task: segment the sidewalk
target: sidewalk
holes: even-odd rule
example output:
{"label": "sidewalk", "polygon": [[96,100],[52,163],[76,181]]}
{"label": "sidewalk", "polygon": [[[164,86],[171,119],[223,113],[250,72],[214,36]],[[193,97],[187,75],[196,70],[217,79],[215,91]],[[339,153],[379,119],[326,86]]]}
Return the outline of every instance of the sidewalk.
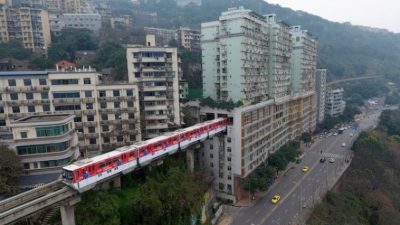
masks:
{"label": "sidewalk", "polygon": [[232,217],[226,213],[225,212],[223,216],[222,216],[217,224],[218,225],[230,225],[231,223]]}

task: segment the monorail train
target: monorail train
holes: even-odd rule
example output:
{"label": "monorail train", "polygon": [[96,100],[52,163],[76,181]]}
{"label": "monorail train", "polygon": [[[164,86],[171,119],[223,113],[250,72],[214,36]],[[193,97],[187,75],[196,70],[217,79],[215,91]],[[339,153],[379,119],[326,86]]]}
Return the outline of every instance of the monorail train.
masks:
{"label": "monorail train", "polygon": [[204,122],[187,128],[178,130],[164,135],[128,146],[121,147],[113,151],[91,158],[81,160],[64,167],[62,172],[63,182],[69,186],[81,192],[91,189],[98,183],[105,179],[121,174],[125,174],[130,172],[140,166],[144,166],[148,164],[153,160],[168,154],[173,154],[180,149],[182,150],[192,144],[209,138],[225,130],[228,122],[226,118],[221,118]]}

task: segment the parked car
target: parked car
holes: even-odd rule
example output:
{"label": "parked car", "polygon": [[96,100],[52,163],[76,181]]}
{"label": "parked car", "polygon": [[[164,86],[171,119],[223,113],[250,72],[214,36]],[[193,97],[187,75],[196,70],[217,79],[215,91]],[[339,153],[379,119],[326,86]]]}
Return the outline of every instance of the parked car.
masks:
{"label": "parked car", "polygon": [[330,163],[334,163],[335,161],[335,159],[334,158],[330,158],[329,161]]}

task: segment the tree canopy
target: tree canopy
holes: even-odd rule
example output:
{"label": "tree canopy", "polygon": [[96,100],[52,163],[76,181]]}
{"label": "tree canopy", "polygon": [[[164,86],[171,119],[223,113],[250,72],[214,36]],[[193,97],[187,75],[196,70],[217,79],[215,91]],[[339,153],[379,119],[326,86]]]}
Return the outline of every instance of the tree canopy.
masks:
{"label": "tree canopy", "polygon": [[18,157],[13,150],[9,149],[7,146],[1,145],[0,146],[0,194],[14,194],[18,192],[19,190],[17,183],[18,185],[18,179],[20,176],[22,172],[22,168]]}

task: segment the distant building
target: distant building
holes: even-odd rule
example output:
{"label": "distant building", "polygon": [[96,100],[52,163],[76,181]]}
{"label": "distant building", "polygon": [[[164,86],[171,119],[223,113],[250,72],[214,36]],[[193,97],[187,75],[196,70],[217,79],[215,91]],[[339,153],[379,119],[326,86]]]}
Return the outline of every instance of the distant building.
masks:
{"label": "distant building", "polygon": [[75,63],[83,63],[89,65],[95,61],[97,54],[98,53],[94,50],[78,50],[80,51],[75,51],[74,56],[75,54]]}
{"label": "distant building", "polygon": [[334,117],[341,115],[344,112],[346,104],[344,100],[343,99],[344,90],[343,88],[340,88],[336,89],[329,89],[326,91],[325,110],[325,115],[328,115]]}
{"label": "distant building", "polygon": [[78,137],[74,121],[74,115],[53,115],[31,116],[25,117],[12,122],[10,124],[11,131],[13,135],[13,141],[7,144],[15,150],[23,166],[26,175],[38,175],[55,173],[58,174],[61,172],[61,168],[75,160],[80,156],[78,145]]}
{"label": "distant building", "polygon": [[326,80],[327,70],[325,69],[317,69],[316,72],[316,85],[317,105],[317,122],[320,123],[324,120],[325,116],[325,110],[326,90]]}
{"label": "distant building", "polygon": [[12,0],[0,0],[0,7],[1,5],[12,6]]}
{"label": "distant building", "polygon": [[169,47],[157,47],[155,41],[154,35],[146,35],[146,46],[136,45],[127,46],[128,83],[137,83],[139,90],[140,101],[141,105],[140,109],[142,122],[142,133],[144,138],[152,138],[158,136],[171,129],[179,127],[181,122],[180,113],[179,90],[179,82],[181,73],[180,64],[177,53],[177,48]]}
{"label": "distant building", "polygon": [[20,60],[12,58],[4,58],[0,59],[0,71],[14,71],[12,70],[19,71],[23,71],[30,70],[32,69],[29,60]]}
{"label": "distant building", "polygon": [[56,63],[55,65],[58,69],[67,71],[69,70],[72,71],[72,70],[76,69],[76,64],[73,63],[67,60],[61,60],[57,62]]}
{"label": "distant building", "polygon": [[144,27],[144,30],[146,34],[150,34],[155,35],[157,42],[162,45],[168,45],[170,41],[174,39],[175,41],[177,38],[177,31],[173,29],[156,28],[152,27]]}
{"label": "distant building", "polygon": [[64,21],[62,15],[63,14],[57,13],[50,13],[49,15],[49,19],[50,29],[52,33],[56,36],[62,35],[61,34],[61,32],[64,27],[65,27]]}
{"label": "distant building", "polygon": [[21,7],[16,9],[5,6],[0,7],[0,24],[4,24],[0,28],[0,42],[18,41],[22,44],[24,48],[31,49],[39,53],[46,53],[47,49],[51,43],[50,29],[49,18],[47,11],[42,9],[25,7]]}
{"label": "distant building", "polygon": [[186,5],[193,4],[199,6],[202,4],[202,0],[175,0],[178,6],[181,7],[188,6]]}
{"label": "distant building", "polygon": [[129,27],[133,26],[133,20],[131,16],[129,15],[124,15],[120,17],[112,17],[111,20],[111,26],[113,29],[117,26],[122,27]]}
{"label": "distant building", "polygon": [[186,81],[182,80],[180,81],[179,82],[179,89],[180,101],[183,102],[187,100],[188,98],[189,93],[189,89],[188,82]]}
{"label": "distant building", "polygon": [[62,0],[63,4],[63,8],[64,12],[74,14],[83,13],[85,9],[86,1],[84,0]]}
{"label": "distant building", "polygon": [[181,46],[192,51],[201,51],[200,41],[201,37],[201,33],[200,30],[192,29],[191,29],[187,27],[180,27],[177,31],[177,40]]}
{"label": "distant building", "polygon": [[101,22],[101,18],[100,14],[95,13],[85,14],[73,14],[67,13],[69,14],[63,14],[63,21],[65,25],[65,28],[87,29],[88,29],[94,32],[98,32],[102,26]]}

